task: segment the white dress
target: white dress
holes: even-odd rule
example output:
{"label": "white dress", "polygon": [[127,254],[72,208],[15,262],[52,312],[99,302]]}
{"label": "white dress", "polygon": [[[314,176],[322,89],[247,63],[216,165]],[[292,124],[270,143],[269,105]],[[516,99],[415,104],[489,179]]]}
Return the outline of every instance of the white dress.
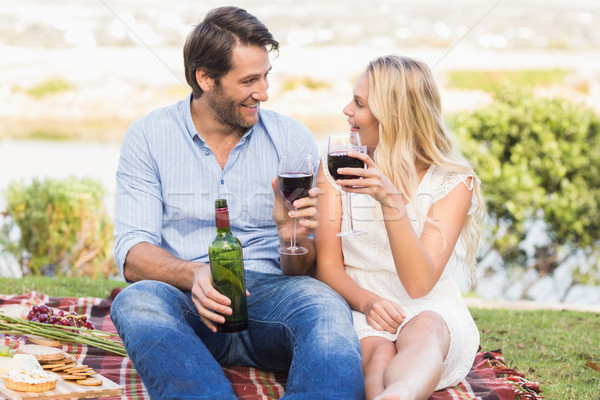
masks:
{"label": "white dress", "polygon": [[[417,314],[425,310],[435,311],[443,318],[449,330],[451,341],[448,354],[443,365],[442,376],[436,390],[455,385],[466,376],[472,366],[479,344],[479,332],[464,302],[459,288],[452,277],[456,262],[456,257],[452,256],[439,280],[430,293],[420,299],[412,299],[403,288],[395,269],[388,237],[384,223],[380,203],[370,196],[361,194],[352,194],[352,205],[354,229],[362,230],[366,235],[341,238],[346,273],[362,287],[399,304],[406,313],[406,318],[398,331]],[[468,176],[448,172],[437,166],[431,166],[419,184],[416,205],[412,201],[406,205],[407,214],[416,233],[420,237],[424,227],[425,219],[432,204],[447,195],[460,183],[467,185]],[[380,336],[395,342],[398,335],[376,330],[367,323],[365,314],[353,309],[354,326],[360,340],[369,336]],[[327,169],[327,157],[322,157],[322,163],[326,177],[336,189],[340,190],[339,186],[335,184]],[[349,230],[348,213],[344,212],[342,218],[342,230]],[[343,211],[347,208],[345,195],[341,195]],[[473,203],[470,212],[475,208]]]}

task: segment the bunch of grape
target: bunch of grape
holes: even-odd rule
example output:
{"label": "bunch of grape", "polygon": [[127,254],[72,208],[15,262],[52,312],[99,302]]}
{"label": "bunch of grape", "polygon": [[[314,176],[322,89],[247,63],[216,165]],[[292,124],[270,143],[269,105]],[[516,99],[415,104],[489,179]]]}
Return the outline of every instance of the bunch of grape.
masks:
{"label": "bunch of grape", "polygon": [[27,318],[30,321],[50,324],[67,326],[82,327],[93,330],[95,328],[92,322],[87,320],[87,315],[79,315],[75,312],[66,312],[62,310],[57,310],[42,304],[40,305],[34,305],[28,313]]}
{"label": "bunch of grape", "polygon": [[3,357],[13,357],[16,351],[15,349],[12,349],[8,346],[4,345],[0,345],[0,356]]}

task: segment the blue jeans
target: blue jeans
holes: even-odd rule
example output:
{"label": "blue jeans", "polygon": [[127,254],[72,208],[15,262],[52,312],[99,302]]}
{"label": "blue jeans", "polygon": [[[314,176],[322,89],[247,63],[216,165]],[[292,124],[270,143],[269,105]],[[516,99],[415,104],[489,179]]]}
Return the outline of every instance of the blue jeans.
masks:
{"label": "blue jeans", "polygon": [[246,286],[250,293],[248,299],[249,329],[238,333],[212,333],[201,321],[189,295],[165,283],[154,281],[141,281],[129,286],[116,297],[111,309],[111,317],[141,378],[153,399],[236,399],[230,383],[223,373],[221,365],[238,365],[255,367],[269,371],[289,373],[284,399],[329,400],[363,399],[364,395],[360,345],[353,328],[350,309],[343,299],[325,284],[307,276],[287,276],[246,271]]}

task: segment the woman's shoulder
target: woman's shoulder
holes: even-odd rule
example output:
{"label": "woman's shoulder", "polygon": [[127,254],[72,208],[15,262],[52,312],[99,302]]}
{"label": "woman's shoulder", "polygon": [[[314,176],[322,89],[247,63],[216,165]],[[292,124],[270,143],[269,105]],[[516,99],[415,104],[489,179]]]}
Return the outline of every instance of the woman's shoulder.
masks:
{"label": "woman's shoulder", "polygon": [[473,190],[473,181],[474,175],[456,172],[437,165],[431,165],[430,167],[428,185],[434,196],[434,201],[439,200],[447,195],[461,183],[465,185],[468,190]]}

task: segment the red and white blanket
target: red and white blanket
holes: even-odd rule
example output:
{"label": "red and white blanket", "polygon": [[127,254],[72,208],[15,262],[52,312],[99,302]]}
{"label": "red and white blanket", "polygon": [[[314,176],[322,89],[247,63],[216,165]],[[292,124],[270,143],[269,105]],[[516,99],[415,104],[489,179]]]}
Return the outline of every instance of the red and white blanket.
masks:
{"label": "red and white blanket", "polygon": [[[527,380],[524,375],[507,366],[500,351],[480,351],[468,376],[455,387],[435,392],[429,400],[530,400],[543,399],[538,384]],[[75,344],[63,345],[64,350],[76,356],[80,363],[88,365],[105,377],[125,388],[121,399],[151,399],[146,390],[130,359],[112,354],[90,346]],[[91,297],[70,298],[72,297],[54,298],[35,292],[31,292],[21,295],[0,295],[0,306],[11,304],[30,306],[42,303],[60,309],[88,315],[98,330],[117,333],[110,317],[111,298],[104,299]],[[232,366],[223,368],[232,385],[235,394],[242,400],[269,400],[278,399],[284,395],[287,377],[283,374],[277,374],[249,367]],[[10,343],[14,347],[28,342],[26,337],[17,337],[0,333],[0,344]]]}

